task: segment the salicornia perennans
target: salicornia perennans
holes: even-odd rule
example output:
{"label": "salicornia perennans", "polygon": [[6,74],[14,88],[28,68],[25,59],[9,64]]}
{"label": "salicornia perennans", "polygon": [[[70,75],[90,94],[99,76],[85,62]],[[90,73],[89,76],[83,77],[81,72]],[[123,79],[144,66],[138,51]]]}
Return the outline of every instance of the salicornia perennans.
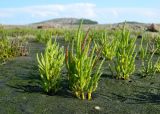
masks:
{"label": "salicornia perennans", "polygon": [[37,53],[37,58],[38,64],[41,80],[41,86],[43,87],[44,91],[48,93],[52,92],[56,92],[59,89],[60,85],[61,78],[60,74],[61,76],[61,71],[63,66],[64,58],[65,60],[64,52],[63,48],[60,47],[56,41],[56,39],[53,44],[52,42],[52,39],[50,39],[47,44],[47,46],[43,55],[41,52],[40,57]]}
{"label": "salicornia perennans", "polygon": [[159,60],[157,60],[157,61],[154,65],[152,58],[153,60],[153,57],[157,49],[155,49],[150,55],[150,51],[149,53],[148,48],[149,45],[148,42],[145,49],[143,45],[144,39],[145,38],[142,38],[140,48],[140,58],[142,62],[141,71],[142,76],[151,76],[155,75],[156,71],[156,69],[159,67],[155,66],[159,64],[158,63]]}
{"label": "salicornia perennans", "polygon": [[69,48],[66,49],[66,64],[68,72],[69,86],[70,88],[79,99],[85,99],[87,94],[87,99],[90,100],[91,100],[92,96],[91,98],[92,92],[94,92],[95,91],[98,85],[98,81],[101,75],[101,72],[100,72],[104,59],[97,68],[96,72],[93,75],[92,72],[98,59],[97,55],[95,55],[95,46],[91,47],[92,40],[88,35],[90,31],[88,29],[88,31],[85,36],[86,37],[83,37],[83,33],[81,29],[81,24],[77,33],[77,37],[72,40],[71,47],[71,49]]}
{"label": "salicornia perennans", "polygon": [[128,79],[131,74],[135,71],[135,59],[136,55],[137,55],[135,51],[136,45],[135,43],[136,39],[137,38],[131,38],[130,36],[130,32],[125,30],[125,24],[123,30],[119,33],[118,37],[117,37],[119,41],[117,48],[115,59],[113,60],[114,62],[114,67],[111,67],[112,71],[114,69],[116,72],[116,78],[121,79]]}

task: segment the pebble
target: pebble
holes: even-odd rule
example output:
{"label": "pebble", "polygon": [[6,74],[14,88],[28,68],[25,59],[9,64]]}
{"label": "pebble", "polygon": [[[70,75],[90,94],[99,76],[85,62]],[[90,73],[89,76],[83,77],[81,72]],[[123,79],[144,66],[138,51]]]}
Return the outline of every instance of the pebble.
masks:
{"label": "pebble", "polygon": [[95,110],[99,110],[102,109],[98,106],[95,106],[94,108]]}

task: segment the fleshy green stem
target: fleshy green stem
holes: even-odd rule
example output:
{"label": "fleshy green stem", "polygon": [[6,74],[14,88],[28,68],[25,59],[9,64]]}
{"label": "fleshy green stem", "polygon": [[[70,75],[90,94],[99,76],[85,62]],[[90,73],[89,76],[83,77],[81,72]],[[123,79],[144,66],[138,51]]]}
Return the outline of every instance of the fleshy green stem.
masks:
{"label": "fleshy green stem", "polygon": [[85,98],[84,92],[81,93],[82,100],[86,99]]}
{"label": "fleshy green stem", "polygon": [[88,94],[88,100],[91,100],[92,99],[91,92],[88,92],[87,96]]}

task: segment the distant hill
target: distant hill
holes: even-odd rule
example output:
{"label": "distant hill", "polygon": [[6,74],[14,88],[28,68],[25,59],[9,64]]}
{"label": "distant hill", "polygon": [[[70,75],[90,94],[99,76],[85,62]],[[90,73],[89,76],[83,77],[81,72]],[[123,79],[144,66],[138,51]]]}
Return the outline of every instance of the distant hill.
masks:
{"label": "distant hill", "polygon": [[145,23],[132,21],[128,21],[124,22],[120,22],[115,24],[124,24],[125,23],[129,25],[148,25],[150,23]]}
{"label": "distant hill", "polygon": [[[76,25],[81,23],[82,19],[72,18],[55,18],[57,19],[53,19],[49,20],[36,23],[32,23],[34,24],[32,25],[39,24],[54,25],[54,24],[67,25]],[[83,19],[83,24],[99,24],[97,23],[99,22],[95,21],[88,19]]]}

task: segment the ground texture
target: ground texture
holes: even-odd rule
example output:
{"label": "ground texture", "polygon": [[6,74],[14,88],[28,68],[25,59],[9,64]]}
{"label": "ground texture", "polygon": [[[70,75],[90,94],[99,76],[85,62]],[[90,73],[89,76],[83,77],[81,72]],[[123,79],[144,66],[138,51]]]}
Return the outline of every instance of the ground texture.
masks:
{"label": "ground texture", "polygon": [[[138,74],[139,67],[136,72],[131,78],[131,80],[117,80],[111,77],[111,75],[107,67],[107,62],[103,65],[104,72],[99,82],[98,90],[93,94],[93,101],[82,100],[76,99],[68,89],[66,78],[66,70],[64,69],[62,74],[63,78],[63,86],[61,90],[57,94],[53,95],[46,95],[43,91],[39,85],[39,76],[36,59],[36,53],[44,50],[44,45],[39,43],[34,42],[30,42],[30,55],[25,57],[17,57],[10,60],[4,65],[0,66],[0,114],[160,114],[160,77],[158,74],[153,78],[148,77],[146,78],[141,78]],[[100,111],[95,109],[96,105],[100,107]],[[64,41],[60,40],[60,44],[64,44]],[[137,59],[137,65],[139,62]]]}

